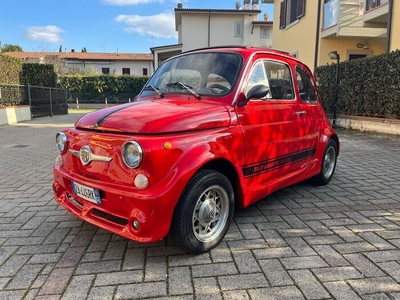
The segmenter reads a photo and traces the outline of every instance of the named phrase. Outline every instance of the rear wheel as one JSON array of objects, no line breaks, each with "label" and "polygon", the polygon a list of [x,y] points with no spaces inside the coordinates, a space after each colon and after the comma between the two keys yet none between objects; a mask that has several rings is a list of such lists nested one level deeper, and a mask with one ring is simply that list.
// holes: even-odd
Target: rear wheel
[{"label": "rear wheel", "polygon": [[228,179],[222,174],[213,170],[201,170],[193,176],[182,195],[176,207],[171,228],[170,234],[176,245],[182,248],[189,253],[197,254],[205,252],[217,246],[221,241],[225,235],[232,219],[234,208],[234,195],[232,186]]},{"label": "rear wheel", "polygon": [[318,185],[324,185],[328,183],[329,183],[333,176],[336,167],[337,159],[337,146],[336,142],[332,139],[330,139],[327,144],[324,154],[322,158],[322,161],[320,173],[314,177],[314,182]]}]

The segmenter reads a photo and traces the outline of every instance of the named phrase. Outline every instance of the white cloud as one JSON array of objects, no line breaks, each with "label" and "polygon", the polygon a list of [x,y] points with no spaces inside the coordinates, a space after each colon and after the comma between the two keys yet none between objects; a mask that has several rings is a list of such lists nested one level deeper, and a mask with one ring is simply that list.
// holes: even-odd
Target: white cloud
[{"label": "white cloud", "polygon": [[29,27],[25,33],[25,36],[28,40],[45,42],[52,43],[57,43],[57,44],[63,41],[61,37],[60,36],[61,33],[65,32],[65,31],[58,27],[53,25],[50,25],[46,26],[42,26],[44,27],[37,26]]},{"label": "white cloud", "polygon": [[166,13],[161,13],[161,14],[149,16],[129,15],[120,15],[115,18],[115,21],[122,23],[126,26],[124,30],[130,33],[138,33],[142,35],[148,35],[157,37],[172,38],[177,38],[177,33],[175,30],[175,18],[174,14]]},{"label": "white cloud", "polygon": [[155,2],[164,2],[161,0],[103,0],[103,2],[104,4],[121,6],[128,5],[134,5],[145,4]]}]

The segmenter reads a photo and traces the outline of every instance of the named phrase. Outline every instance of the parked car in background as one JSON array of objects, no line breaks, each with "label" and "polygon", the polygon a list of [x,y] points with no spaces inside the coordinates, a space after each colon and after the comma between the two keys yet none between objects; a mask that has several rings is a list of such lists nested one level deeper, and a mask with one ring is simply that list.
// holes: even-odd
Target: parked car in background
[{"label": "parked car in background", "polygon": [[310,178],[318,185],[327,184],[333,176],[339,151],[339,138],[324,114],[312,74],[307,66],[289,54],[269,49],[236,46],[200,49],[183,53],[164,62],[149,80],[135,102],[116,106],[89,113],[77,121],[74,127],[63,130],[55,136],[59,154],[54,165],[54,180],[53,187],[56,201],[80,219],[138,242],[151,242],[161,240],[169,233],[177,245],[190,253],[198,254],[216,247],[225,236],[233,217],[235,205],[244,208],[277,190]]}]

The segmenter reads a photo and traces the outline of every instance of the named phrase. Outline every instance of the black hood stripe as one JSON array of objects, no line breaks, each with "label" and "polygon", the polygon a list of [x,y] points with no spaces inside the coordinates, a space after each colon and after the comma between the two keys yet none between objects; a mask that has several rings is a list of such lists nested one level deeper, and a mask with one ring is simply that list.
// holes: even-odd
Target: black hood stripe
[{"label": "black hood stripe", "polygon": [[133,102],[129,105],[125,105],[121,107],[120,106],[115,109],[111,111],[99,118],[93,126],[93,129],[97,129],[104,121],[104,120],[112,114],[116,112],[120,111],[128,107],[129,107],[143,103],[148,102],[146,101],[142,101],[138,102]]}]

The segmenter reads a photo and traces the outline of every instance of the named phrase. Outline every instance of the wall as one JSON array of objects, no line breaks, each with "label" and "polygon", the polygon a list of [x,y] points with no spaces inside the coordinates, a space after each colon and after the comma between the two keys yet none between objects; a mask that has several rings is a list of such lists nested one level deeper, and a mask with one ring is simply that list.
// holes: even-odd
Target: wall
[{"label": "wall", "polygon": [[274,0],[274,16],[273,37],[272,47],[276,49],[286,51],[293,54],[297,54],[297,57],[311,68],[314,66],[314,60],[316,37],[316,28],[317,10],[318,6],[317,3],[311,3],[307,2],[305,15],[299,20],[295,22],[283,29],[279,29],[280,4],[281,0]]},{"label": "wall", "polygon": [[0,126],[3,125],[8,125],[31,120],[31,113],[30,106],[21,106],[17,107],[0,107]]},{"label": "wall", "polygon": [[[183,43],[182,51],[184,51],[211,46],[232,45],[246,45],[259,46],[265,43],[271,44],[268,39],[261,41],[259,28],[252,32],[252,21],[258,20],[256,14],[236,14],[218,13],[214,12],[212,13],[186,13],[181,15],[181,20],[182,24],[179,28],[178,37],[179,35],[178,41]],[[234,37],[234,28],[236,20],[243,23],[243,31],[242,36]]]},{"label": "wall", "polygon": [[400,5],[399,0],[395,1],[396,0],[392,0],[393,2],[392,24],[391,41],[390,50],[393,51],[397,49],[400,49]]},{"label": "wall", "polygon": [[111,61],[107,62],[107,61],[103,62],[101,61],[85,62],[85,64],[79,61],[68,61],[66,66],[76,66],[83,67],[94,66],[100,75],[102,72],[102,68],[110,68],[110,75],[122,75],[122,68],[130,68],[130,75],[134,75],[141,76],[143,75],[143,68],[147,68],[148,72],[148,75],[152,74],[153,70],[152,69],[152,61]]},{"label": "wall", "polygon": [[182,52],[198,48],[207,47],[208,45],[208,15],[202,14],[182,14],[182,19],[181,34],[183,43]]},{"label": "wall", "polygon": [[379,45],[375,42],[369,41],[369,49],[356,48],[358,43],[364,43],[365,40],[357,38],[353,38],[331,39],[325,38],[327,39],[321,39],[320,43],[318,63],[319,66],[329,64],[335,62],[328,57],[328,53],[332,51],[337,51],[340,55],[340,60],[343,61],[348,60],[349,54],[357,54],[378,55],[384,53],[385,49],[384,49]]}]

